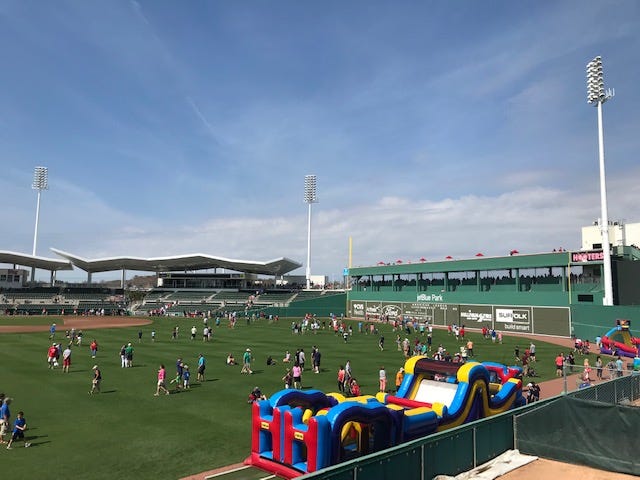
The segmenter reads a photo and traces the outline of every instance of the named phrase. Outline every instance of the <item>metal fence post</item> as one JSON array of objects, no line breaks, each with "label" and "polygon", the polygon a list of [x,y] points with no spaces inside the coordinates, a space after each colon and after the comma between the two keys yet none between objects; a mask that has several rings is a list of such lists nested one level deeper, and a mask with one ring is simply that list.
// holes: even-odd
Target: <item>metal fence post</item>
[{"label": "metal fence post", "polygon": [[474,426],[472,430],[473,453],[473,464],[474,468],[477,467],[477,442],[476,438],[477,428]]}]

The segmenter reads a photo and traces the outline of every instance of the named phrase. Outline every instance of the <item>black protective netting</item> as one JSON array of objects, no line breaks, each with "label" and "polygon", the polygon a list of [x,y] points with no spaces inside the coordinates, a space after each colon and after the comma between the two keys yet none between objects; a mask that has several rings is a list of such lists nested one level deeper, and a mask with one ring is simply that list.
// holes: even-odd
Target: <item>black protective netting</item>
[{"label": "black protective netting", "polygon": [[640,436],[640,408],[636,407],[601,403],[566,396],[516,417],[516,446],[523,453],[574,464],[578,464],[609,471],[636,475],[640,475],[640,459],[638,443]]}]

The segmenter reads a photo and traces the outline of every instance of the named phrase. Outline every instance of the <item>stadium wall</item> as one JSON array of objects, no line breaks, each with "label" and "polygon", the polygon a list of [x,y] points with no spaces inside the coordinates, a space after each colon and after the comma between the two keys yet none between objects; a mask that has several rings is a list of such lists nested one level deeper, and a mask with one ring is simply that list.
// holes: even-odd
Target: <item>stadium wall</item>
[{"label": "stadium wall", "polygon": [[310,299],[291,302],[288,306],[272,307],[268,307],[262,310],[267,315],[272,314],[281,317],[303,317],[307,312],[322,317],[327,317],[333,314],[338,316],[342,315],[346,315],[346,293],[334,294],[324,295]]}]

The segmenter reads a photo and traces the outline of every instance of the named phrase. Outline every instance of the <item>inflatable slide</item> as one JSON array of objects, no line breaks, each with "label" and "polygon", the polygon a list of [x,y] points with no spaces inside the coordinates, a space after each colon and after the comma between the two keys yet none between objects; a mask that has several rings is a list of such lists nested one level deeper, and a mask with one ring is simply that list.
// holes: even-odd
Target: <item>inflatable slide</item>
[{"label": "inflatable slide", "polygon": [[617,320],[616,326],[610,330],[602,337],[600,351],[602,354],[628,357],[632,358],[640,356],[640,338],[631,336],[630,327],[630,320]]},{"label": "inflatable slide", "polygon": [[404,442],[463,424],[481,418],[497,414],[525,403],[522,393],[521,369],[488,362],[483,363],[471,362],[460,364],[432,360],[418,355],[406,361],[404,381],[395,396],[381,392],[375,397],[367,395],[348,398],[336,393],[325,394],[317,390],[282,390],[267,400],[255,402],[252,407],[252,443],[251,454],[245,462],[285,478],[291,478],[364,455],[385,449]]}]

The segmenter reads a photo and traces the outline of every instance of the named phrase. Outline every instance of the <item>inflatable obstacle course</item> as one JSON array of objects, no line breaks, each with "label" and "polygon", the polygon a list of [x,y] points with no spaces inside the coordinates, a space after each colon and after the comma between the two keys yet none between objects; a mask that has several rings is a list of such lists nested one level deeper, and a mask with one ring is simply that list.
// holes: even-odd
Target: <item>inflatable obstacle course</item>
[{"label": "inflatable obstacle course", "polygon": [[406,362],[404,379],[396,395],[382,393],[348,398],[336,393],[325,394],[318,390],[281,390],[269,399],[255,402],[252,407],[252,453],[245,462],[285,478],[291,478],[394,446],[404,442],[502,412],[525,404],[522,394],[521,369],[490,362],[481,363],[472,361],[462,364],[432,360],[422,356],[415,356]]}]

